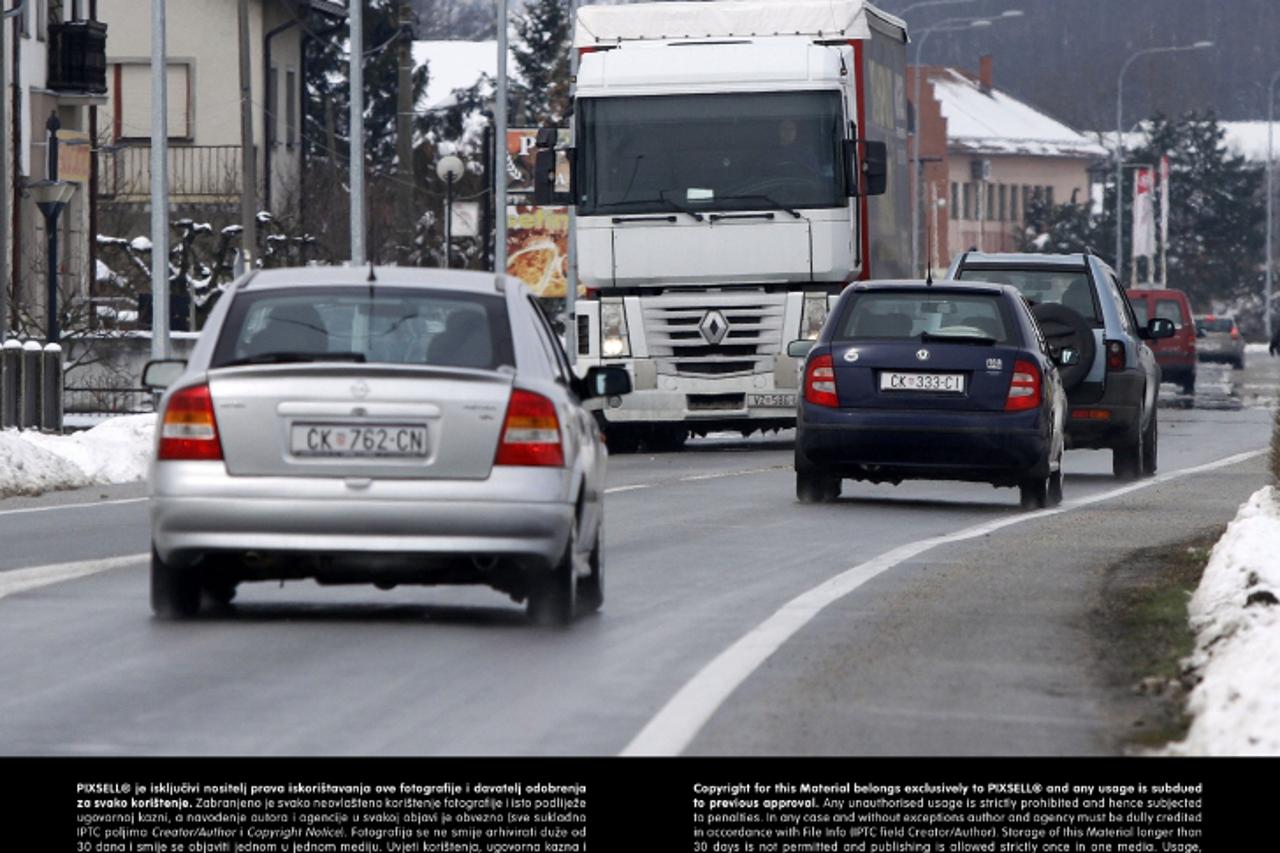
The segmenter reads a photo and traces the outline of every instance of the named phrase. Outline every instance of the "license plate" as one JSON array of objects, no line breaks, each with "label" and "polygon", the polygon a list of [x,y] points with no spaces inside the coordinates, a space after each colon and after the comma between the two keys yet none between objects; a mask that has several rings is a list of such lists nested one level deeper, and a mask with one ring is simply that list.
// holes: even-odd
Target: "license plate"
[{"label": "license plate", "polygon": [[293,424],[291,431],[291,451],[295,456],[314,457],[336,457],[425,458],[427,454],[427,428],[423,425],[381,425],[375,426],[314,423]]},{"label": "license plate", "polygon": [[797,394],[773,393],[775,394],[748,394],[746,400],[748,408],[797,408]]},{"label": "license plate", "polygon": [[885,371],[880,373],[880,391],[918,391],[944,393],[963,393],[965,389],[965,376],[961,374],[947,374],[908,372],[893,372]]}]

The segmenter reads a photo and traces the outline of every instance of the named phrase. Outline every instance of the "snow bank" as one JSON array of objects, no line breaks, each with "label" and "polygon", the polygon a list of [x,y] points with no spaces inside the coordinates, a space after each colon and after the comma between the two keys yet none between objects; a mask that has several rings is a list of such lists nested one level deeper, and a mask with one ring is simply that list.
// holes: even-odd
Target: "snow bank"
[{"label": "snow bank", "polygon": [[1201,582],[1190,602],[1191,623],[1197,634],[1196,648],[1188,661],[1201,680],[1188,697],[1188,710],[1195,716],[1186,740],[1170,746],[1169,753],[1184,755],[1280,755],[1280,616],[1280,502],[1280,490],[1268,486],[1249,498],[1214,549]]},{"label": "snow bank", "polygon": [[144,479],[151,454],[155,414],[142,414],[113,418],[89,430],[64,436],[12,430],[0,431],[0,497],[79,487],[94,484],[120,483]]}]

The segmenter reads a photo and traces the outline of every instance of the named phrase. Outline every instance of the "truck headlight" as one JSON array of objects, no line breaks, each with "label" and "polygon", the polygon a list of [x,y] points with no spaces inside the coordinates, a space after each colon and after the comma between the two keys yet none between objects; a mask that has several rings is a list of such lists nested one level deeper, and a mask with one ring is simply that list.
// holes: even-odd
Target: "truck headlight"
[{"label": "truck headlight", "polygon": [[631,352],[629,342],[629,337],[623,302],[617,299],[613,300],[602,299],[600,304],[601,320],[601,354],[605,357],[629,357]]},{"label": "truck headlight", "polygon": [[804,296],[800,331],[799,335],[800,339],[817,340],[829,313],[829,303],[827,293],[809,293]]}]

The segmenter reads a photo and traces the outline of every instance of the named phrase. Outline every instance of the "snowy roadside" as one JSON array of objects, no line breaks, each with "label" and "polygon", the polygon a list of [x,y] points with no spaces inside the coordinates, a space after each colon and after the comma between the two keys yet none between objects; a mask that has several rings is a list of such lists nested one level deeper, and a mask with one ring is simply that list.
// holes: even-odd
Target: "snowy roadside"
[{"label": "snowy roadside", "polygon": [[122,483],[144,479],[151,454],[155,414],[140,414],[113,418],[89,430],[68,435],[51,435],[30,431],[0,430],[0,498],[16,495],[32,495],[50,491],[99,484]]},{"label": "snowy roadside", "polygon": [[1250,496],[1213,550],[1203,577],[1189,604],[1191,624],[1197,636],[1195,649],[1188,661],[1199,681],[1188,696],[1187,710],[1194,717],[1185,741],[1169,745],[1165,752],[1172,755],[1280,755],[1280,643],[1280,547],[1280,489],[1269,486]]}]

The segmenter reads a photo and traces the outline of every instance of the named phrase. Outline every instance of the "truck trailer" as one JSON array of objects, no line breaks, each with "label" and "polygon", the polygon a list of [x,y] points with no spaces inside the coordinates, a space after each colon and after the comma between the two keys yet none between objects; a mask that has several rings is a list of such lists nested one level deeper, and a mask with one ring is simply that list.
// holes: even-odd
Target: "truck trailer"
[{"label": "truck trailer", "polygon": [[[850,280],[905,276],[909,266],[907,155],[906,24],[860,0],[723,0],[580,7],[573,42],[580,58],[574,93],[572,147],[540,151],[535,186],[537,202],[575,205],[578,276],[587,293],[575,303],[575,343],[578,365],[620,364],[632,372],[634,393],[611,400],[600,414],[611,449],[671,449],[691,434],[734,429],[744,434],[794,425],[798,388],[798,362],[786,354],[788,341],[817,336],[837,295]],[[553,172],[566,158],[570,166],[569,192],[556,192]]]}]

